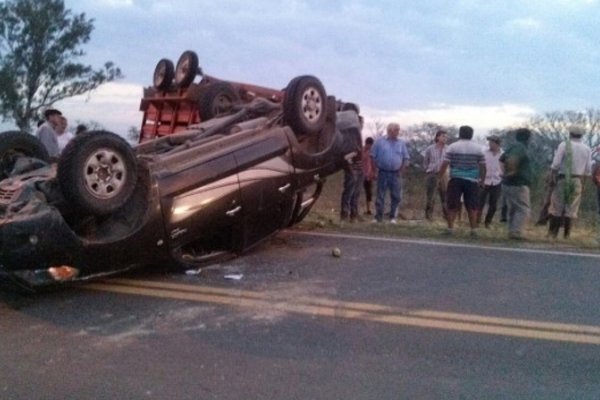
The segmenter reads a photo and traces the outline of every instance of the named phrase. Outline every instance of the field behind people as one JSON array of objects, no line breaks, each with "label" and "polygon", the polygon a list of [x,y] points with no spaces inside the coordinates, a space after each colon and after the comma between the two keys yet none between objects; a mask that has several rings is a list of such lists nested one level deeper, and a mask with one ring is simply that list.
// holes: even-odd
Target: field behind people
[{"label": "field behind people", "polygon": [[[372,224],[373,215],[364,215],[365,207],[364,191],[361,191],[360,204],[360,211],[363,221],[352,223],[347,222],[341,223],[339,217],[343,175],[343,171],[331,176],[327,180],[321,196],[303,223],[305,228],[336,230],[364,234],[372,234],[430,239],[448,238],[442,235],[446,224],[442,217],[438,199],[436,197],[436,207],[433,221],[426,220],[424,215],[425,195],[425,175],[422,169],[411,167],[403,177],[403,197],[399,211],[398,224],[394,225],[388,223]],[[544,179],[538,179],[531,189],[532,215],[525,232],[526,244],[530,246],[538,245],[543,246],[576,247],[591,249],[599,247],[599,235],[596,199],[596,188],[590,180],[586,181],[579,217],[575,222],[570,239],[563,239],[561,235],[556,241],[546,238],[547,226],[536,226],[535,223],[542,205],[544,193]],[[457,229],[451,240],[466,240],[484,243],[508,242],[505,224],[500,222],[500,203],[490,229],[483,228],[483,223],[478,230],[479,236],[474,239],[469,236],[468,220],[464,211],[457,225]],[[389,198],[386,198],[386,212],[389,206]]]}]

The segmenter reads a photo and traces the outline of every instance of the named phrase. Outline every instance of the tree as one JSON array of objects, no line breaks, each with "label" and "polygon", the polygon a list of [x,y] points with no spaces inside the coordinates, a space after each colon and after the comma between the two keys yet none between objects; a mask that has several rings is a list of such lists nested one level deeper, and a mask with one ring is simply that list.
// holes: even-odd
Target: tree
[{"label": "tree", "polygon": [[127,132],[127,134],[126,138],[129,142],[133,143],[137,143],[139,141],[140,135],[141,134],[140,129],[134,126],[130,126]]},{"label": "tree", "polygon": [[371,136],[374,140],[384,135],[386,130],[386,124],[382,121],[378,119],[376,120],[375,120],[370,128]]},{"label": "tree", "polygon": [[4,121],[13,120],[21,130],[29,131],[33,120],[38,119],[44,110],[60,100],[89,92],[102,84],[122,77],[120,69],[111,62],[106,62],[103,68],[95,70],[92,66],[79,63],[78,59],[86,54],[81,46],[88,42],[93,28],[93,19],[87,19],[85,14],[74,14],[65,7],[63,0],[8,0],[0,4],[0,115]]},{"label": "tree", "polygon": [[70,127],[74,129],[75,128],[79,125],[83,125],[86,127],[86,131],[93,131],[106,130],[106,129],[102,124],[97,121],[93,120],[91,120],[85,121],[77,119],[73,124],[70,124]]},{"label": "tree", "polygon": [[577,125],[585,130],[585,134],[582,140],[593,148],[600,144],[600,109],[589,108],[583,111],[558,111],[550,112],[532,117],[526,125],[533,133],[530,145],[530,150],[535,164],[540,167],[546,169],[552,161],[554,152],[560,143],[568,137],[568,130],[570,126]]}]

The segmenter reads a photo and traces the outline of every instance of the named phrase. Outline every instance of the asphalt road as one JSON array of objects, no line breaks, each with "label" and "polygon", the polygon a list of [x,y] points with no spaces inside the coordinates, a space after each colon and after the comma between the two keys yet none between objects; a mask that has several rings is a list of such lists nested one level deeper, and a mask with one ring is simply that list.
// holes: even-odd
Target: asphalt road
[{"label": "asphalt road", "polygon": [[[363,238],[286,231],[248,255],[202,270],[198,275],[164,269],[144,271],[27,298],[15,298],[4,290],[0,297],[0,399],[486,399],[599,399],[600,391],[600,255],[508,248],[489,248],[429,241]],[[333,247],[341,248],[341,258],[330,255]]]}]

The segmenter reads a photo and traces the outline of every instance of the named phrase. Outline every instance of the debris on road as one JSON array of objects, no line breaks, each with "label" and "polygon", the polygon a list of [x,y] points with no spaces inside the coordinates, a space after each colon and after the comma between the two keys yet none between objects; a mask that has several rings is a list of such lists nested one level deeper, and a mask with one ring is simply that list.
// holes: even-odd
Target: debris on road
[{"label": "debris on road", "polygon": [[337,258],[341,257],[341,250],[338,248],[336,247],[332,249],[332,256]]},{"label": "debris on road", "polygon": [[241,274],[230,274],[224,275],[225,280],[226,279],[233,280],[238,280],[238,281],[242,279],[243,278],[243,274],[239,273]]},{"label": "debris on road", "polygon": [[185,271],[185,274],[189,276],[196,276],[201,274],[202,270],[203,269],[199,268],[197,269],[189,269]]}]

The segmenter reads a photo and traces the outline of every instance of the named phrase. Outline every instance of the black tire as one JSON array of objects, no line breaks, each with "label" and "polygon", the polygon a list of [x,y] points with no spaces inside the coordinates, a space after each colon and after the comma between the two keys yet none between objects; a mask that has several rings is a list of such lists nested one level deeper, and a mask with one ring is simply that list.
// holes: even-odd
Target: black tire
[{"label": "black tire", "polygon": [[0,180],[5,179],[10,173],[19,157],[31,157],[39,159],[45,162],[49,162],[50,158],[46,149],[39,139],[34,136],[27,133],[16,131],[7,131],[0,133]]},{"label": "black tire", "polygon": [[197,54],[193,51],[187,51],[183,52],[178,61],[175,70],[175,84],[181,88],[185,88],[189,86],[193,81],[199,71],[199,60]]},{"label": "black tire", "polygon": [[286,89],[283,103],[284,121],[298,134],[316,134],[324,127],[327,116],[327,96],[324,87],[318,78],[311,76],[300,76],[291,80]]},{"label": "black tire", "polygon": [[107,215],[118,209],[125,204],[132,194],[136,186],[137,174],[135,155],[129,144],[122,138],[114,133],[103,131],[92,131],[78,136],[69,142],[62,154],[58,164],[57,175],[62,192],[66,199],[75,207],[82,212],[97,215]]},{"label": "black tire", "polygon": [[239,94],[232,85],[226,82],[216,82],[206,86],[200,96],[199,103],[199,111],[201,120],[206,120],[229,114],[235,106],[241,102]]},{"label": "black tire", "polygon": [[173,81],[175,74],[175,70],[174,65],[172,61],[168,59],[161,59],[157,64],[154,71],[153,78],[153,84],[156,89],[164,91],[169,89]]}]

